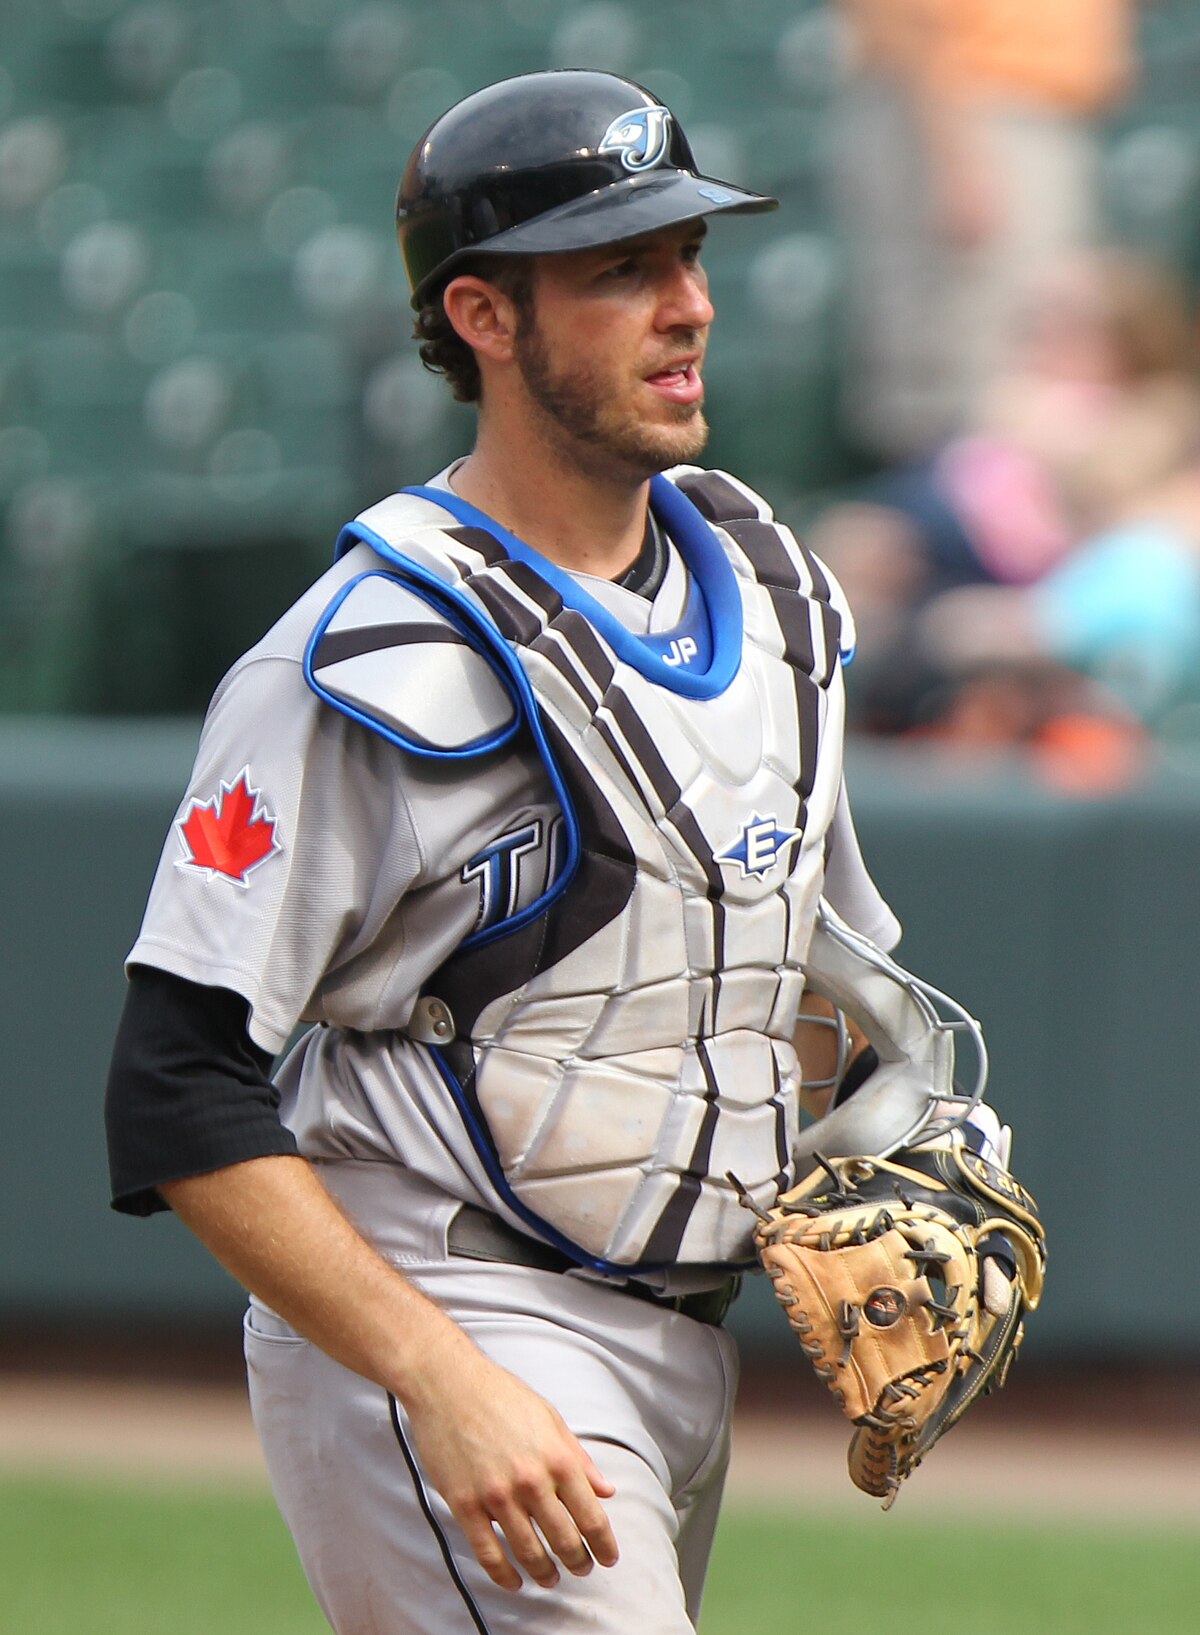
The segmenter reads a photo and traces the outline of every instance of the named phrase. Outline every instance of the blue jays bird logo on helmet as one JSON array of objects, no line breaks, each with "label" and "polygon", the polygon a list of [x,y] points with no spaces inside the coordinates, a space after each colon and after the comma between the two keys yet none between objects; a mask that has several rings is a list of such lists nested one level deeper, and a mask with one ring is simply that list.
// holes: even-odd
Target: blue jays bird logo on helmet
[{"label": "blue jays bird logo on helmet", "polygon": [[610,123],[598,146],[597,153],[619,155],[624,168],[635,173],[653,168],[661,162],[667,153],[672,117],[668,109],[660,105],[632,109],[620,115]]}]

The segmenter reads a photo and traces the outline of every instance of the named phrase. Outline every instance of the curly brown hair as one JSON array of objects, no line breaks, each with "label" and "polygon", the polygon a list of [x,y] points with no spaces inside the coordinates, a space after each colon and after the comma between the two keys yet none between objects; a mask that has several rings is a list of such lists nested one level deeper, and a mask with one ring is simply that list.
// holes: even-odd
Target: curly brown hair
[{"label": "curly brown hair", "polygon": [[[445,282],[432,292],[417,312],[413,330],[422,364],[431,372],[444,375],[457,402],[478,403],[482,394],[482,381],[474,351],[455,330],[444,310],[443,296],[446,286]],[[514,304],[520,322],[525,322],[532,313],[534,276],[532,258],[523,254],[473,258],[455,267],[453,277],[468,274],[486,279],[502,291]]]}]

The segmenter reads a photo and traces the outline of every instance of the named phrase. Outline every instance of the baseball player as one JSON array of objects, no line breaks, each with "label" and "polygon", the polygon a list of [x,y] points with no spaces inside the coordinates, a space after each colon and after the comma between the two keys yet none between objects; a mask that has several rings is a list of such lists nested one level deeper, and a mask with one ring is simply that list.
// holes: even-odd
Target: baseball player
[{"label": "baseball player", "polygon": [[707,217],[770,209],[776,202],[699,174],[678,121],[642,87],[606,74],[561,70],[508,80],[465,99],[435,123],[411,156],[397,211],[423,359],[479,410],[473,451],[428,482],[384,498],[343,529],[333,565],[219,684],[133,951],[107,1100],[115,1207],[139,1215],[170,1206],[251,1292],[245,1329],[252,1407],[276,1493],[316,1596],[339,1635],[491,1632],[680,1635],[695,1628],[728,1452],[737,1358],[721,1321],[754,1254],[748,1199],[765,1205],[794,1180],[802,1075],[795,1037],[810,1013],[803,1077],[835,1082],[847,1061],[828,1002],[805,994],[804,966],[820,902],[884,948],[899,931],[861,862],[842,783],[843,668],[854,636],[838,587],[757,496],[731,476],[704,470],[703,359],[713,313],[700,256]]}]

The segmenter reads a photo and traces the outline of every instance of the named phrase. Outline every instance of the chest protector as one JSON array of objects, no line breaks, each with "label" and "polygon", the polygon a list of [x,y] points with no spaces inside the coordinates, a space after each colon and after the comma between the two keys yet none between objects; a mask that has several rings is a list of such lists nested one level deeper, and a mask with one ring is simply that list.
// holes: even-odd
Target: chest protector
[{"label": "chest protector", "polygon": [[[537,748],[563,812],[558,857],[538,901],[478,929],[429,980],[410,1031],[428,1044],[505,1207],[583,1264],[609,1272],[750,1260],[748,1220],[728,1175],[763,1197],[794,1182],[799,1068],[791,1041],[823,872],[824,842],[840,789],[844,710],[840,658],[843,619],[820,565],[750,492],[722,474],[683,469],[652,482],[652,508],[690,568],[691,598],[677,630],[636,637],[573,580],[453,495],[426,489],[391,497],[349,526],[342,548],[365,541],[389,566],[352,581],[313,635],[306,664],[319,694],[414,753],[471,761],[526,731]],[[387,647],[416,633],[459,677],[451,691],[396,685]]]}]

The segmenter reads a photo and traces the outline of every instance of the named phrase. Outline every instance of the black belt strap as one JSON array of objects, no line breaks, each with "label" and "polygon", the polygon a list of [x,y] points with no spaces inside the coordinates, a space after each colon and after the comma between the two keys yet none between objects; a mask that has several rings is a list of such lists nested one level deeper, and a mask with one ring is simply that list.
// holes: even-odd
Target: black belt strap
[{"label": "black belt strap", "polygon": [[[447,1236],[449,1254],[461,1258],[518,1265],[562,1273],[578,1265],[563,1251],[514,1229],[495,1214],[465,1203],[451,1220]],[[667,1296],[636,1280],[614,1285],[616,1291],[686,1315],[706,1325],[720,1325],[739,1291],[742,1277],[731,1273],[715,1288],[681,1296]]]}]

